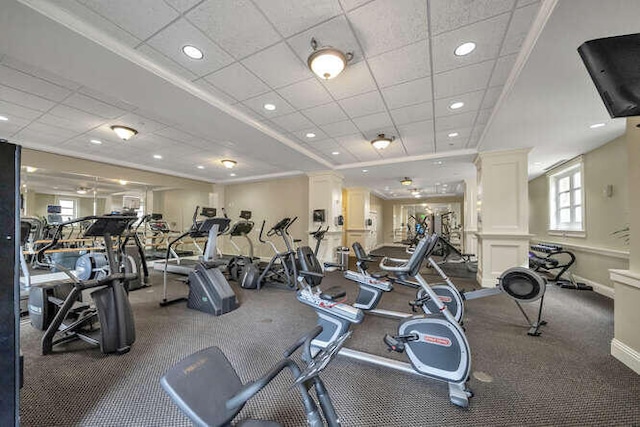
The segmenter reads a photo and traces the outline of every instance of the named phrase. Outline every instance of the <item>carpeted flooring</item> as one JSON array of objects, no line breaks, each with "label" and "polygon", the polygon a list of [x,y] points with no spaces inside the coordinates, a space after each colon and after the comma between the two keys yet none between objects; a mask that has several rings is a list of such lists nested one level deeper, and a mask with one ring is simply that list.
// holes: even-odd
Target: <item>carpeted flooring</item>
[{"label": "carpeted flooring", "polygon": [[[475,394],[468,409],[461,409],[449,403],[446,384],[337,357],[322,374],[344,426],[433,426],[456,425],[474,426],[539,425],[640,425],[640,377],[610,355],[610,342],[613,336],[613,301],[595,293],[549,287],[545,303],[544,318],[549,322],[540,337],[526,336],[527,327],[513,302],[503,295],[467,302],[465,325],[472,352],[472,377],[469,383]],[[107,356],[81,342],[72,343],[54,355],[40,356],[40,333],[24,321],[20,341],[25,358],[25,378],[21,396],[21,425],[26,426],[183,426],[191,425],[161,389],[158,378],[180,358],[214,344],[223,350],[244,381],[257,378],[279,360],[284,349],[297,337],[315,325],[315,312],[296,301],[294,292],[270,288],[255,292],[237,289],[241,307],[219,318],[187,309],[185,303],[161,308],[162,276],[153,272],[152,287],[131,292],[130,298],[135,313],[137,340],[128,354]],[[290,388],[291,376],[284,373],[247,405],[239,416],[275,419],[287,426],[305,426],[297,390]],[[404,355],[386,353],[382,335],[394,332],[396,321],[369,316],[356,328],[347,346],[402,359]],[[414,290],[400,287],[382,298],[380,308],[408,311],[406,301],[413,297]],[[322,286],[343,285],[352,301],[358,288],[336,272],[327,274]],[[186,286],[177,280],[170,285],[171,294],[186,294]],[[470,289],[475,283],[468,279],[454,279],[458,287]]]}]

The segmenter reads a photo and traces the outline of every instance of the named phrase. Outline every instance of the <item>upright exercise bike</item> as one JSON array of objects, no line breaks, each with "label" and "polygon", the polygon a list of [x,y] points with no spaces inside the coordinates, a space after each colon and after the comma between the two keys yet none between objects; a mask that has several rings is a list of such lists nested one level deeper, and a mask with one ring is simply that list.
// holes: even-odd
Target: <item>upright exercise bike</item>
[{"label": "upright exercise bike", "polygon": [[[403,362],[351,349],[343,348],[338,354],[375,365],[398,370],[403,372],[447,382],[449,387],[449,398],[453,404],[463,407],[468,407],[472,393],[466,385],[471,366],[471,358],[469,344],[462,328],[451,313],[419,273],[423,260],[428,257],[437,242],[437,236],[425,236],[417,245],[410,259],[398,265],[392,265],[388,258],[383,258],[379,268],[397,275],[414,278],[423,290],[431,297],[438,309],[438,313],[426,315],[413,316],[400,321],[396,335],[385,335],[383,339],[389,350],[407,354],[410,363]],[[362,322],[364,315],[362,311],[350,305],[336,302],[346,294],[334,290],[331,294],[327,294],[304,283],[297,294],[298,301],[313,308],[318,316],[318,324],[323,326],[323,331],[311,344],[318,348],[324,348],[340,337],[354,324]]]}]

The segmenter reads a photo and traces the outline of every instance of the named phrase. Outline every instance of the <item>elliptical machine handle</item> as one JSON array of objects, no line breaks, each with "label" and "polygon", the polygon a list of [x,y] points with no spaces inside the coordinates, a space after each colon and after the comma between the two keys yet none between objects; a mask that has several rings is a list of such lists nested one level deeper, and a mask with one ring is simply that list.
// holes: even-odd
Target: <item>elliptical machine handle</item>
[{"label": "elliptical machine handle", "polygon": [[193,228],[194,230],[197,229],[197,218],[199,209],[199,205],[198,207],[197,205],[192,218]]},{"label": "elliptical machine handle", "polygon": [[296,215],[284,228],[284,232],[288,234],[288,230],[291,225],[299,218]]},{"label": "elliptical machine handle", "polygon": [[222,207],[221,210],[223,214],[223,217],[226,219],[228,219],[228,215],[227,215],[224,207]]},{"label": "elliptical machine handle", "polygon": [[259,237],[259,241],[262,243],[266,243],[266,242],[263,238],[263,233],[266,221],[267,220],[263,220],[263,222],[260,231]]}]

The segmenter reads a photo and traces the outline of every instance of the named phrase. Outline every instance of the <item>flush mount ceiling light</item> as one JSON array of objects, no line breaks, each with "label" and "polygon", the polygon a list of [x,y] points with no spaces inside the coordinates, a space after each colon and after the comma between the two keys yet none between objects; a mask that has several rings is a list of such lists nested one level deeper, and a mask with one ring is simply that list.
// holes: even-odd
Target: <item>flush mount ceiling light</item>
[{"label": "flush mount ceiling light", "polygon": [[457,47],[454,51],[455,56],[463,56],[467,55],[472,52],[476,48],[476,44],[473,42],[465,42]]},{"label": "flush mount ceiling light", "polygon": [[395,141],[395,137],[386,137],[385,134],[379,134],[378,137],[372,140],[371,143],[376,150],[381,150],[387,148],[394,139]]},{"label": "flush mount ceiling light", "polygon": [[132,128],[124,126],[119,125],[115,125],[110,127],[118,136],[121,139],[125,141],[129,140],[131,137],[135,136],[138,132],[138,131]]},{"label": "flush mount ceiling light", "polygon": [[329,46],[319,47],[317,42],[313,37],[311,40],[311,46],[314,51],[308,58],[308,66],[319,78],[326,80],[333,79],[343,71],[347,64],[353,57],[353,53],[348,52],[346,54],[339,50]]},{"label": "flush mount ceiling light", "polygon": [[90,143],[98,145],[102,144],[102,141],[96,139],[92,139],[91,138]]},{"label": "flush mount ceiling light", "polygon": [[233,160],[225,159],[226,160],[222,160],[221,162],[226,168],[231,169],[235,167],[237,163],[237,162]]},{"label": "flush mount ceiling light", "polygon": [[464,106],[464,102],[455,102],[451,104],[450,104],[449,108],[453,110],[455,110],[463,107]]},{"label": "flush mount ceiling light", "polygon": [[448,136],[450,138],[454,138],[458,136],[460,134],[457,132],[451,132],[453,133],[449,133]]},{"label": "flush mount ceiling light", "polygon": [[0,115],[0,121],[7,121],[9,120],[8,117]]},{"label": "flush mount ceiling light", "polygon": [[401,185],[406,186],[408,186],[412,184],[412,180],[410,178],[406,177],[400,181]]},{"label": "flush mount ceiling light", "polygon": [[590,128],[593,129],[603,127],[605,126],[605,123],[598,123],[590,125]]},{"label": "flush mount ceiling light", "polygon": [[81,194],[82,195],[87,194],[87,189],[81,188],[77,189],[76,192],[77,194]]},{"label": "flush mount ceiling light", "polygon": [[190,58],[193,59],[199,60],[203,58],[203,52],[199,49],[194,46],[190,45],[187,45],[182,48],[183,53]]}]

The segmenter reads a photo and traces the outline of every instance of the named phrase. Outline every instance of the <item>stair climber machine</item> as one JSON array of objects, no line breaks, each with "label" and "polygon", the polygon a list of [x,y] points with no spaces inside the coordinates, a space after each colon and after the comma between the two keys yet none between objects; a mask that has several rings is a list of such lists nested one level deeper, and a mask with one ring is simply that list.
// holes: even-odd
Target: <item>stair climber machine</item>
[{"label": "stair climber machine", "polygon": [[274,251],[274,255],[266,266],[261,270],[259,266],[254,263],[250,263],[246,265],[241,274],[241,287],[247,289],[260,289],[266,285],[270,285],[291,290],[296,290],[296,282],[298,275],[298,265],[291,237],[288,232],[289,227],[298,219],[296,217],[292,219],[287,217],[282,219],[277,223],[266,233],[266,237],[278,236],[282,238],[286,248],[284,252],[280,252],[272,240],[263,238],[264,233],[265,221],[263,221],[259,235],[259,239],[261,243],[269,244]]},{"label": "stair climber machine", "polygon": [[[437,242],[437,236],[426,236],[417,245],[410,259],[400,264],[393,263],[386,257],[380,263],[380,268],[394,274],[414,278],[422,289],[431,297],[438,309],[438,313],[408,317],[400,321],[396,335],[385,335],[383,340],[388,350],[406,354],[409,359],[408,363],[343,347],[338,354],[367,363],[446,382],[449,388],[449,398],[452,403],[461,407],[468,407],[472,393],[466,384],[470,372],[471,360],[469,344],[462,328],[451,313],[419,273],[423,260],[428,257]],[[318,316],[318,324],[323,327],[323,332],[312,341],[312,345],[317,349],[325,348],[348,331],[351,325],[361,323],[364,317],[363,311],[350,305],[337,301],[347,295],[344,291],[334,288],[329,292],[324,292],[301,281],[301,288],[297,294],[298,300],[314,309]]]},{"label": "stair climber machine", "polygon": [[[230,258],[227,265],[227,272],[231,280],[237,281],[241,275],[242,271],[246,265],[251,264],[255,261],[254,256],[253,243],[248,235],[254,229],[254,223],[251,219],[252,215],[251,211],[244,210],[240,212],[240,219],[232,225],[227,234],[229,235],[229,241],[234,247],[238,254]],[[240,248],[233,239],[235,237],[243,237],[246,239],[248,248],[247,255],[243,255]]]},{"label": "stair climber machine", "polygon": [[[187,307],[218,316],[230,312],[238,307],[237,297],[219,268],[219,264],[216,260],[216,245],[217,237],[229,228],[230,219],[217,217],[215,208],[202,208],[199,213],[206,219],[197,221],[199,209],[197,206],[193,216],[193,223],[190,229],[169,243],[166,252],[163,275],[163,300],[159,303],[162,307],[187,300]],[[190,263],[187,283],[189,287],[188,296],[171,299],[167,299],[167,277],[171,247],[181,239],[188,236],[194,239],[208,236],[203,257],[194,263]],[[181,275],[185,271],[181,269]]]},{"label": "stair climber machine", "polygon": [[[133,314],[127,295],[127,283],[137,277],[137,273],[128,273],[124,271],[126,254],[123,252],[121,244],[122,237],[135,217],[116,215],[112,216],[90,216],[58,224],[59,227],[82,221],[93,221],[83,236],[104,238],[106,258],[108,265],[107,274],[98,278],[84,280],[78,279],[68,268],[57,266],[71,278],[71,283],[45,284],[32,286],[29,295],[29,314],[32,327],[45,331],[41,342],[43,355],[52,353],[54,346],[76,339],[80,339],[93,345],[99,346],[103,353],[115,353],[122,354],[128,352],[135,339],[135,330]],[[95,307],[82,302],[82,293],[86,290],[93,290],[91,294]],[[118,238],[114,243],[113,237]]]}]

